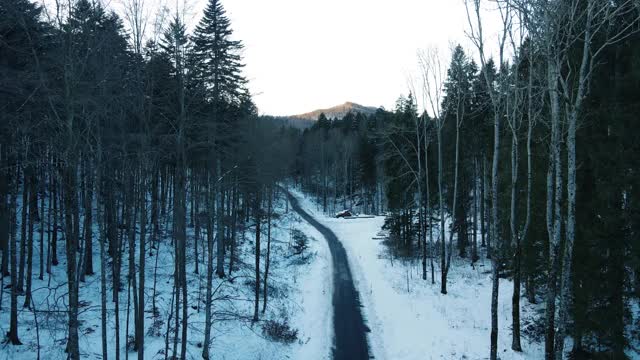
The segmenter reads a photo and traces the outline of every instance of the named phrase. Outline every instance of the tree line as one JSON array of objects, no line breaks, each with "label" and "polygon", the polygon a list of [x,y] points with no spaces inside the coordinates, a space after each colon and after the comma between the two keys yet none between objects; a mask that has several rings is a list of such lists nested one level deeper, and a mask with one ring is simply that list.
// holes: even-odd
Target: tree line
[{"label": "tree line", "polygon": [[[639,335],[632,330],[632,304],[640,299],[640,247],[638,150],[636,114],[640,105],[639,4],[631,1],[558,1],[514,0],[495,2],[465,1],[471,52],[457,46],[451,50],[448,67],[434,48],[419,53],[420,74],[407,95],[399,97],[393,110],[379,109],[375,115],[349,114],[342,119],[328,119],[322,114],[315,125],[302,133],[293,170],[296,181],[313,194],[326,213],[345,209],[385,215],[390,249],[395,255],[422,261],[422,279],[438,285],[445,295],[452,258],[465,259],[473,266],[482,255],[492,261],[491,359],[497,358],[499,278],[510,278],[514,284],[512,299],[512,350],[522,352],[521,295],[530,303],[543,303],[547,306],[537,334],[544,340],[546,359],[562,359],[567,335],[573,339],[572,356],[624,359]],[[486,6],[495,6],[502,22],[494,57],[489,57],[482,15]]]}]

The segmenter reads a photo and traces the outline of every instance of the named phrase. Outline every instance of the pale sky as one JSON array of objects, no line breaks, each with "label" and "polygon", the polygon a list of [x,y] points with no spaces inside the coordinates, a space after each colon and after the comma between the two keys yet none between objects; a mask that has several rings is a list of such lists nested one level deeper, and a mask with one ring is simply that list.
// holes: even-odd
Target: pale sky
[{"label": "pale sky", "polygon": [[[245,74],[250,82],[250,88],[261,114],[280,115],[291,115],[328,107],[351,101],[364,105],[391,108],[399,95],[408,93],[408,78],[417,77],[417,50],[436,45],[448,63],[450,43],[461,43],[469,52],[475,50],[466,38],[467,20],[463,0],[227,0],[223,1],[237,38],[244,42]],[[198,6],[204,6],[207,0],[199,0]],[[493,29],[497,27],[494,14]],[[488,30],[486,38],[492,38]]]},{"label": "pale sky", "polygon": [[[241,40],[245,46],[243,57],[250,90],[261,114],[276,115],[292,115],[329,107],[351,101],[364,105],[392,109],[397,98],[409,92],[411,79],[420,79],[417,54],[420,49],[437,47],[444,63],[448,63],[452,46],[460,42],[467,52],[475,57],[477,52],[465,35],[468,24],[463,0],[222,0],[234,32],[234,38]],[[191,30],[196,24],[209,0],[144,0],[146,7],[157,9],[165,5],[173,8],[177,3],[188,8],[185,20]],[[484,22],[486,43],[496,43],[500,20],[496,11],[486,13]],[[155,10],[149,10],[148,31],[151,31]],[[131,0],[101,0],[113,5],[122,4]]]}]

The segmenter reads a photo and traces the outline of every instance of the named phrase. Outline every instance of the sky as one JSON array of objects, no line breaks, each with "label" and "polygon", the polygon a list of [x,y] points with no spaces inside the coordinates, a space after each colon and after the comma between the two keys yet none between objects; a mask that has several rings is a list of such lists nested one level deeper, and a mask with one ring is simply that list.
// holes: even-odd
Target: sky
[{"label": "sky", "polygon": [[[453,46],[460,43],[470,55],[478,53],[464,34],[468,24],[463,0],[222,0],[234,32],[234,38],[243,41],[244,72],[249,82],[249,88],[261,114],[274,115],[293,115],[330,107],[349,101],[364,105],[392,109],[398,96],[408,94],[412,81],[416,89],[422,87],[419,83],[418,50],[436,47],[444,63],[448,63]],[[163,6],[174,8],[175,4],[187,8],[185,20],[189,28],[194,28],[209,0],[144,0],[146,6],[156,9]],[[500,22],[497,12],[489,11],[484,15],[485,38],[488,43],[495,43]],[[117,6],[129,0],[103,0]]]},{"label": "sky", "polygon": [[[223,4],[231,21],[236,37],[244,42],[245,74],[250,82],[249,86],[261,114],[278,115],[292,115],[337,105],[349,101],[368,106],[391,108],[400,95],[409,93],[411,79],[419,79],[417,54],[418,50],[436,46],[447,63],[452,44],[461,43],[470,53],[475,50],[466,37],[467,19],[463,0],[225,0]],[[497,29],[497,14],[490,14],[487,19],[492,20],[486,27]],[[206,6],[206,0],[199,0],[197,7]],[[488,40],[496,36],[487,30]]]}]

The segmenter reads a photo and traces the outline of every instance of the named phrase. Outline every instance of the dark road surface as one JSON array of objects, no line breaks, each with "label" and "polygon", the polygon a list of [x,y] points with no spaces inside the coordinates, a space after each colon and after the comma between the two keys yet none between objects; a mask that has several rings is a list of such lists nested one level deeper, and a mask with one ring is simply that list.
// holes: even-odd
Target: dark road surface
[{"label": "dark road surface", "polygon": [[336,360],[349,360],[370,359],[366,333],[370,330],[365,325],[360,309],[360,303],[358,294],[354,287],[346,253],[344,248],[333,232],[321,224],[301,208],[296,198],[288,193],[288,197],[293,208],[297,213],[320,232],[328,242],[333,261],[333,297],[332,301],[334,310],[334,331],[335,337],[334,341],[333,356]]}]

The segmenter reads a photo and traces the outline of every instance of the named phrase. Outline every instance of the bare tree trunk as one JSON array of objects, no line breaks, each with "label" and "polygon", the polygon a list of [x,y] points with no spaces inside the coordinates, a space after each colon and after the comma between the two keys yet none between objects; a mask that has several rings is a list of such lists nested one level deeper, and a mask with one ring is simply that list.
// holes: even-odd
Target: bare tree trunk
[{"label": "bare tree trunk", "polygon": [[212,178],[209,181],[209,191],[207,195],[207,209],[209,216],[207,219],[207,280],[205,306],[205,324],[204,335],[203,354],[202,352],[203,359],[208,360],[210,357],[209,351],[211,338],[212,313],[211,315],[212,299],[213,265],[213,243],[214,239],[213,235],[214,231],[213,226],[213,215],[215,211],[214,206],[215,199],[211,199],[215,196],[215,186]]},{"label": "bare tree trunk", "polygon": [[477,157],[474,157],[473,162],[473,225],[473,240],[471,262],[473,266],[478,259],[477,238],[478,224],[478,174]]},{"label": "bare tree trunk", "polygon": [[[525,223],[521,232],[521,240],[524,245],[533,240],[528,237],[528,231],[531,220],[531,200],[533,179],[532,160],[532,136],[537,114],[534,114],[534,102],[533,104],[534,94],[533,76],[534,70],[532,66],[529,71],[527,92],[528,100],[528,111],[527,134],[526,144],[527,150],[527,184],[526,207]],[[533,282],[530,274],[526,274],[526,285],[525,283],[527,297],[530,303],[536,303]],[[533,64],[533,52],[529,50],[529,64]],[[532,248],[532,246],[528,246],[528,248]]]},{"label": "bare tree trunk", "polygon": [[418,169],[418,173],[416,179],[418,190],[419,202],[418,200],[419,218],[419,242],[422,253],[422,279],[427,280],[427,265],[426,260],[427,256],[426,233],[424,225],[425,223],[423,207],[424,198],[422,188],[422,160],[420,134],[421,136],[420,125],[426,126],[427,125],[422,123],[417,116],[415,119],[416,143],[416,148]]},{"label": "bare tree trunk", "polygon": [[78,202],[76,190],[76,170],[75,159],[68,159],[69,163],[64,167],[65,174],[64,179],[65,187],[64,196],[66,240],[66,247],[69,306],[68,313],[68,333],[67,352],[70,359],[76,360],[80,358],[79,351],[78,324],[78,295],[77,272],[77,261],[76,254],[78,241],[79,227],[79,218],[77,215]]},{"label": "bare tree trunk", "polygon": [[187,216],[186,211],[186,186],[185,182],[186,166],[185,156],[183,144],[182,132],[181,130],[178,148],[178,163],[176,171],[176,177],[174,181],[174,225],[175,231],[176,265],[175,282],[176,292],[176,332],[174,342],[174,353],[177,354],[177,335],[180,324],[179,318],[180,308],[180,303],[179,298],[181,289],[183,297],[182,305],[183,317],[182,321],[181,358],[185,359],[186,354],[187,334],[187,306],[186,261],[186,220]]},{"label": "bare tree trunk", "polygon": [[[131,288],[132,280],[130,276],[128,276],[127,293],[126,313],[125,332],[125,360],[129,360],[129,330],[130,318],[131,296]],[[136,346],[135,341],[135,335],[134,338],[134,344],[133,342],[134,351],[136,350],[135,347]]]},{"label": "bare tree trunk", "polygon": [[[571,279],[571,271],[574,247],[576,219],[576,179],[577,169],[576,146],[576,137],[578,117],[582,110],[582,105],[587,93],[593,66],[594,59],[598,54],[600,50],[594,51],[592,47],[594,32],[603,24],[611,19],[599,20],[595,18],[600,10],[596,6],[610,6],[606,4],[602,5],[601,1],[588,0],[586,4],[586,23],[584,27],[584,32],[579,36],[584,36],[582,47],[582,56],[578,79],[578,86],[575,97],[567,112],[568,121],[567,138],[566,142],[567,150],[567,206],[566,235],[562,265],[561,290],[559,306],[559,315],[555,343],[555,360],[561,360],[564,355],[564,345],[570,314],[569,315],[572,298]],[[565,87],[565,99],[568,95]],[[601,49],[610,43],[606,42]]]},{"label": "bare tree trunk", "polygon": [[487,247],[487,257],[489,257],[490,251],[490,244],[486,240],[486,228],[485,230],[486,222],[486,198],[487,194],[486,187],[487,184],[486,179],[486,159],[484,153],[482,156],[482,172],[480,190],[480,221],[481,243],[481,247]]},{"label": "bare tree trunk", "polygon": [[172,290],[171,298],[171,302],[169,306],[169,313],[165,335],[165,350],[164,348],[165,360],[169,359],[169,335],[171,326],[171,322],[173,315],[173,306],[176,292],[175,285]]},{"label": "bare tree trunk", "polygon": [[[107,194],[108,199],[107,202],[112,209],[107,209],[107,213],[110,214],[111,224],[110,223],[111,230],[107,229],[108,232],[113,230],[113,242],[109,242],[113,246],[112,251],[113,292],[113,296],[115,315],[115,356],[116,360],[120,360],[120,298],[119,300],[120,284],[121,258],[122,252],[121,247],[123,242],[121,234],[117,232],[116,228],[117,218],[117,205],[114,200],[112,192],[110,190]],[[113,189],[111,186],[109,190]]]},{"label": "bare tree trunk", "polygon": [[433,237],[432,211],[430,193],[429,160],[429,145],[427,135],[427,123],[425,122],[423,129],[423,138],[425,153],[424,164],[425,170],[426,204],[426,215],[428,220],[427,224],[429,231],[430,264],[431,270],[431,280],[432,284],[435,284],[434,256],[435,253]]},{"label": "bare tree trunk", "polygon": [[268,276],[270,263],[271,241],[271,228],[272,206],[273,189],[270,185],[267,190],[268,192],[268,201],[267,224],[267,252],[265,262],[264,282],[263,289],[263,303],[262,312],[265,313],[267,304],[268,288]]},{"label": "bare tree trunk", "polygon": [[50,175],[51,179],[51,187],[52,189],[51,200],[53,204],[53,212],[52,219],[53,221],[51,239],[51,265],[56,266],[58,265],[57,249],[58,229],[58,188],[56,172],[57,171],[56,166],[57,168],[55,157],[53,157],[53,162],[51,171]]},{"label": "bare tree trunk", "polygon": [[557,284],[557,277],[560,267],[561,215],[562,189],[562,168],[560,152],[560,99],[558,91],[558,83],[559,69],[555,58],[550,58],[548,62],[549,91],[551,108],[551,133],[550,160],[547,184],[547,217],[550,243],[550,265],[548,277],[547,303],[545,319],[545,359],[550,360],[554,358],[555,319]]},{"label": "bare tree trunk", "polygon": [[183,300],[182,305],[182,331],[181,354],[181,358],[186,359],[187,346],[188,324],[188,293],[186,277],[186,235],[185,237],[181,252],[181,271],[180,271]]},{"label": "bare tree trunk", "polygon": [[[127,289],[128,297],[133,293],[134,326],[135,333],[133,350],[138,351],[138,335],[137,333],[139,317],[138,300],[138,294],[136,278],[135,255],[136,229],[137,208],[136,204],[139,203],[134,186],[135,170],[132,169],[129,178],[129,185],[130,193],[128,194],[126,202],[130,212],[127,217],[129,251],[129,267],[128,278],[131,289]],[[129,308],[129,302],[128,300],[127,308]],[[126,334],[129,335],[127,330]]]},{"label": "bare tree trunk", "polygon": [[[117,252],[119,247],[118,243],[117,216],[117,206],[115,197],[113,183],[112,185],[110,179],[106,178],[105,181],[105,219],[106,232],[108,243],[108,255],[113,258],[113,265],[115,266],[116,262]],[[109,169],[107,167],[107,175]]]},{"label": "bare tree trunk", "polygon": [[438,160],[438,185],[439,205],[440,225],[441,269],[441,294],[447,294],[447,288],[446,255],[445,232],[444,196],[442,185],[442,175],[443,171],[442,154],[442,119],[438,117],[436,126],[437,128]]},{"label": "bare tree trunk", "polygon": [[167,166],[163,166],[159,168],[160,183],[160,205],[159,203],[160,210],[160,216],[164,218],[166,215],[167,197],[168,187],[167,182],[168,184]]},{"label": "bare tree trunk", "polygon": [[229,271],[230,278],[234,268],[234,264],[236,255],[235,252],[237,240],[237,228],[238,214],[239,202],[238,183],[237,174],[234,178],[233,197],[232,222],[232,231],[230,248]]},{"label": "bare tree trunk", "polygon": [[194,246],[195,268],[194,272],[197,276],[199,273],[199,256],[198,245],[201,235],[201,222],[199,218],[200,204],[199,194],[200,192],[200,178],[194,170],[192,178],[193,185],[192,186],[192,190],[195,194],[192,194],[192,205],[196,209],[192,209],[192,213],[195,213],[193,221],[194,223]]},{"label": "bare tree trunk", "polygon": [[[10,231],[11,235],[9,240],[10,246],[10,256],[11,268],[10,272],[11,276],[11,294],[10,325],[8,335],[7,333],[8,341],[13,345],[23,345],[19,339],[18,328],[18,288],[12,284],[17,284],[18,278],[17,258],[16,260],[17,251],[16,247],[17,241],[17,208],[18,174],[17,169],[13,170],[17,173],[10,177],[12,179],[10,195],[10,203],[9,207],[10,215]],[[15,164],[13,168],[17,168]]]},{"label": "bare tree trunk", "polygon": [[[218,205],[217,212],[217,230],[218,234],[217,245],[217,260],[216,273],[219,278],[223,278],[225,276],[224,267],[224,256],[225,248],[224,250],[225,241],[224,237],[225,233],[224,218],[225,190],[222,181],[218,181],[219,193]],[[223,177],[222,167],[220,158],[217,161],[217,176]]]},{"label": "bare tree trunk", "polygon": [[514,117],[511,124],[512,131],[511,156],[511,189],[510,228],[512,241],[515,242],[514,266],[514,274],[513,281],[514,285],[512,297],[512,351],[522,352],[520,337],[520,301],[521,279],[521,242],[519,233],[517,228],[516,207],[516,196],[518,181],[519,156],[518,149],[517,126],[515,123],[516,119]]},{"label": "bare tree trunk", "polygon": [[92,229],[93,223],[92,209],[93,199],[93,181],[93,171],[89,162],[87,160],[86,179],[85,211],[84,226],[85,249],[84,264],[84,275],[94,275],[93,264],[93,248],[92,244],[93,240],[93,233]]},{"label": "bare tree trunk", "polygon": [[158,243],[155,254],[155,263],[154,268],[153,283],[152,304],[152,311],[154,318],[158,316],[159,315],[159,311],[156,305],[156,299],[157,295],[156,291],[157,287],[157,277],[158,261],[160,249],[160,243]]},{"label": "bare tree trunk", "polygon": [[136,338],[138,353],[138,360],[144,360],[144,325],[145,313],[144,309],[145,299],[145,269],[146,255],[145,251],[147,217],[146,210],[146,179],[144,166],[142,166],[142,171],[140,175],[140,188],[139,192],[140,206],[140,226],[139,249],[139,271],[138,318],[136,324]]},{"label": "bare tree trunk", "polygon": [[195,224],[195,214],[194,214],[196,207],[196,196],[195,198],[196,190],[196,173],[193,168],[190,173],[190,177],[189,185],[190,189],[189,194],[189,199],[190,203],[189,210],[189,227],[193,228]]},{"label": "bare tree trunk", "polygon": [[[52,243],[52,234],[54,230],[52,227],[53,213],[53,203],[54,197],[53,198],[54,189],[53,187],[54,183],[54,179],[53,172],[49,172],[49,200],[47,218],[47,246],[46,267],[46,271],[50,278],[51,271]],[[53,166],[52,162],[50,166]]]},{"label": "bare tree trunk", "polygon": [[[233,185],[232,183],[227,192],[226,201],[226,214],[225,219],[226,231],[225,240],[226,238],[225,246],[229,246],[229,241],[231,238],[231,223],[229,222],[232,217],[232,201],[233,189]],[[222,176],[226,176],[228,174],[228,170],[227,172]]]},{"label": "bare tree trunk", "polygon": [[100,143],[99,142],[97,151],[98,155],[96,189],[97,199],[98,197],[96,219],[97,217],[99,235],[100,263],[101,291],[101,334],[102,356],[103,359],[108,359],[108,354],[107,339],[108,335],[107,322],[107,304],[106,271],[107,262],[105,250],[105,228],[103,219],[104,213],[104,209],[101,213],[100,209],[103,209],[100,203],[100,199],[104,200],[104,196],[101,192],[102,186],[102,152]]},{"label": "bare tree trunk", "polygon": [[33,170],[31,170],[29,176],[29,214],[27,260],[26,289],[24,307],[30,309],[31,305],[32,280],[33,270],[34,223],[35,223],[37,214],[37,192],[35,174]]},{"label": "bare tree trunk", "polygon": [[151,223],[152,227],[151,244],[152,242],[151,249],[157,249],[157,244],[159,233],[159,219],[158,202],[158,198],[160,171],[158,165],[154,165],[154,169],[153,173],[151,195]]},{"label": "bare tree trunk", "polygon": [[259,311],[260,283],[260,254],[261,250],[260,246],[261,224],[261,195],[262,189],[258,188],[256,193],[256,197],[254,205],[254,215],[256,224],[255,247],[255,294],[254,311],[253,322],[258,321],[259,317]]},{"label": "bare tree trunk", "polygon": [[[42,195],[40,206],[40,225],[39,229],[40,231],[39,238],[40,236],[39,263],[40,266],[39,271],[39,279],[43,281],[44,275],[44,260],[45,262],[44,253],[44,237],[45,215],[46,181],[45,172],[43,169],[40,173],[41,179],[40,184],[40,188]],[[36,206],[37,209],[37,203]]]},{"label": "bare tree trunk", "polygon": [[17,284],[18,293],[23,295],[24,291],[24,286],[25,264],[26,257],[25,255],[27,239],[27,233],[28,211],[28,186],[27,169],[23,164],[22,178],[23,178],[22,194],[21,223],[21,230],[19,264],[19,276]]},{"label": "bare tree trunk", "polygon": [[[500,128],[500,114],[496,113],[494,117],[494,148],[492,174],[491,191],[491,195],[492,205],[491,238],[493,242],[493,250],[495,251],[499,245],[498,238],[499,227],[498,202],[498,182],[499,150]],[[490,350],[491,360],[497,359],[498,320],[498,307],[499,285],[499,255],[495,252],[492,256],[492,290],[491,313],[491,348]]]},{"label": "bare tree trunk", "polygon": [[[173,358],[177,358],[178,354],[178,343],[180,323],[179,316],[180,318],[180,282],[181,278],[180,274],[181,268],[181,247],[179,244],[181,237],[181,230],[185,225],[186,219],[186,215],[180,205],[178,200],[183,192],[178,189],[173,190],[174,195],[173,200],[174,207],[173,224],[173,241],[175,257],[174,276],[175,310],[176,322],[174,329],[173,354]],[[174,180],[174,187],[179,187],[182,181],[177,178],[181,175],[176,174],[176,178]],[[177,173],[181,170],[176,169]]]},{"label": "bare tree trunk", "polygon": [[86,196],[87,182],[86,177],[87,161],[81,153],[79,156],[79,180],[80,184],[78,184],[78,205],[74,217],[78,219],[78,235],[77,242],[78,240],[77,253],[77,278],[78,283],[85,283],[84,260],[85,247],[86,239],[84,235],[87,228],[83,221],[82,230],[80,227],[80,209],[86,205]]}]

